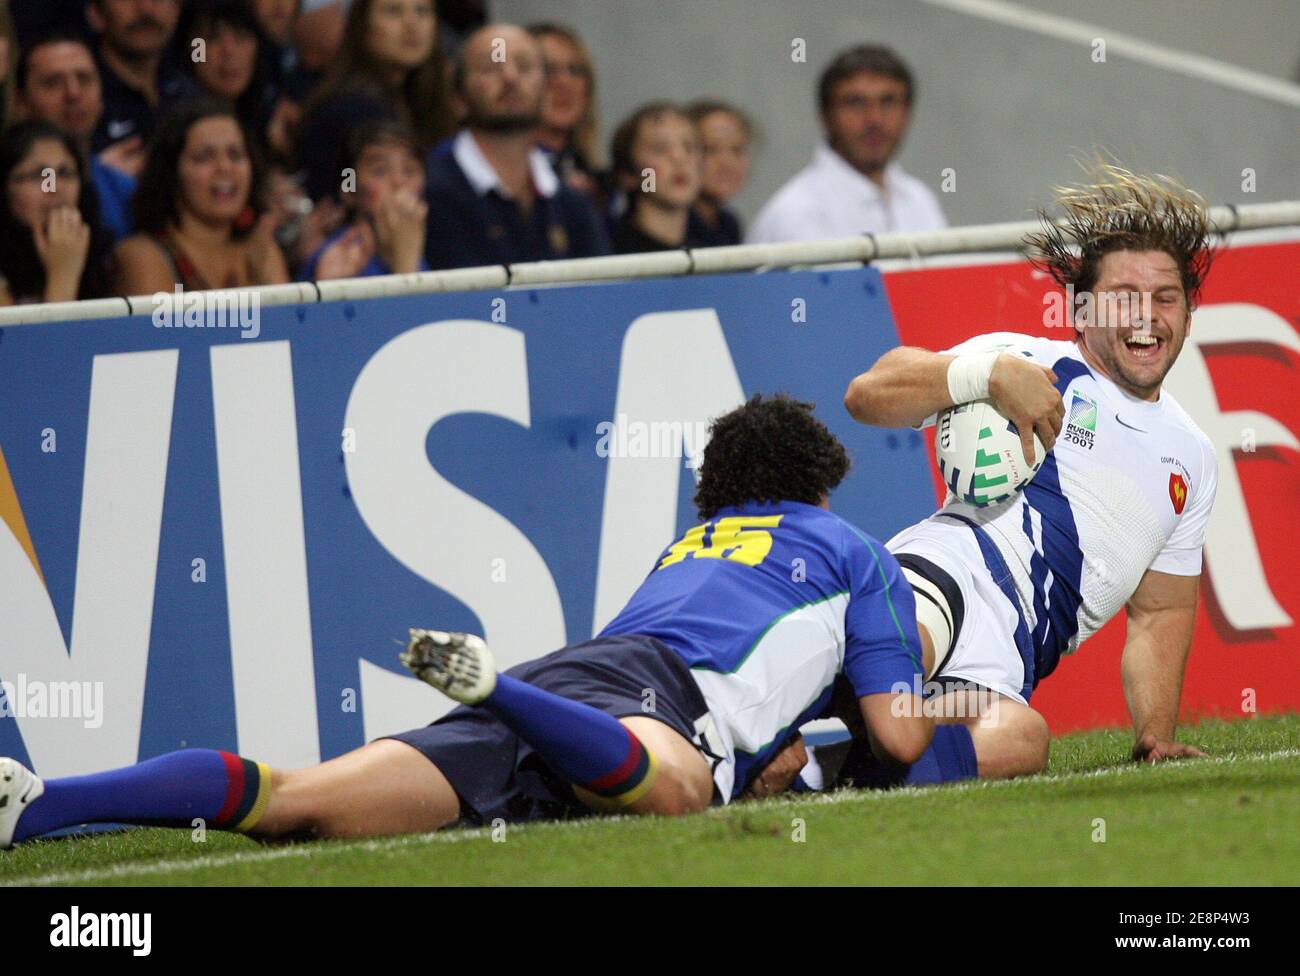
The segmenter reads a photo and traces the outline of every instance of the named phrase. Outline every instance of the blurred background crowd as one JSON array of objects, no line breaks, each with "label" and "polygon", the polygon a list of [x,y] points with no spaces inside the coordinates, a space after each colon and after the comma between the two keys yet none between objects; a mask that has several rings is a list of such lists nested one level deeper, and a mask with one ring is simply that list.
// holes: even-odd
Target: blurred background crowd
[{"label": "blurred background crowd", "polygon": [[909,66],[885,45],[846,46],[819,75],[815,98],[826,137],[807,165],[774,194],[746,229],[729,204],[745,187],[759,133],[746,109],[711,95],[690,102],[648,101],[608,128],[597,117],[598,68],[578,29],[565,23],[491,24],[482,0],[0,0],[0,304],[264,284],[740,243],[842,236],[868,231],[933,229],[946,224],[934,194],[893,160],[909,125],[915,83]]},{"label": "blurred background crowd", "polygon": [[[769,4],[766,26],[739,15],[745,5],[639,4],[465,0],[0,0],[0,304],[255,285],[752,242],[772,242],[942,228],[948,206],[960,221],[1014,219],[1044,170],[1109,136],[1206,175],[1218,203],[1255,190],[1256,173],[1269,200],[1295,195],[1295,134],[1266,121],[1294,119],[1292,82],[1262,93],[1214,67],[1165,61],[1148,52],[1101,71],[1096,41],[1070,40],[1066,65],[1050,24],[1031,45],[1011,26],[956,20],[944,3],[829,4],[814,17]],[[889,45],[857,40],[891,36],[874,22],[886,18],[925,60],[943,95],[926,102],[928,128],[918,137],[927,172],[913,176],[898,161],[919,101],[914,68]],[[1230,44],[1216,23],[1232,11],[1203,15],[1186,43]],[[601,80],[615,90],[621,118],[599,118]],[[935,55],[939,49],[965,50],[963,38],[986,54],[976,61]],[[817,41],[813,66],[804,66],[796,27]],[[1250,51],[1268,53],[1269,23],[1259,20]],[[765,162],[757,200],[750,175],[756,155]],[[1160,15],[1153,30],[1178,33],[1179,22]],[[966,185],[980,188],[959,199],[954,192],[959,167]],[[1240,103],[1261,114],[1214,110]],[[646,96],[687,91],[682,101]],[[513,12],[519,24],[491,20]]]}]

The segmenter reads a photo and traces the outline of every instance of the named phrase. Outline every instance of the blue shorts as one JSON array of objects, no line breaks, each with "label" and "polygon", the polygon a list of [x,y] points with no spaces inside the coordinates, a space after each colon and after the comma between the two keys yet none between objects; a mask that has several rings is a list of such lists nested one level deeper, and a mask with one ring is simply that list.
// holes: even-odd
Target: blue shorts
[{"label": "blue shorts", "polygon": [[[461,801],[461,825],[480,826],[498,819],[514,822],[587,816],[592,812],[576,798],[571,787],[532,748],[503,723],[484,709],[460,706],[427,727],[384,737],[403,741],[419,750],[445,775]],[[647,716],[663,722],[690,741],[697,741],[696,723],[709,713],[703,696],[682,656],[655,638],[636,635],[602,637],[563,648],[544,657],[509,668],[505,673],[563,697],[590,705],[614,717]]]}]

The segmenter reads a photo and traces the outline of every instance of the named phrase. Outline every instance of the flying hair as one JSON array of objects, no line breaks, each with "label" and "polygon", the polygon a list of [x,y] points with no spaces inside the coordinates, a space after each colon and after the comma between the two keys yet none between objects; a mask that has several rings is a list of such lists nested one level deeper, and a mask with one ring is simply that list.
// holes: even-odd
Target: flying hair
[{"label": "flying hair", "polygon": [[1052,187],[1056,205],[1065,214],[1055,218],[1048,209],[1036,211],[1043,228],[1025,237],[1022,243],[1034,267],[1050,275],[1061,287],[1078,295],[1092,292],[1097,280],[1101,258],[1114,251],[1160,251],[1169,255],[1178,267],[1189,309],[1195,307],[1215,252],[1208,240],[1212,231],[1206,200],[1171,176],[1138,174],[1098,154],[1079,163],[1088,179],[1080,184]]}]

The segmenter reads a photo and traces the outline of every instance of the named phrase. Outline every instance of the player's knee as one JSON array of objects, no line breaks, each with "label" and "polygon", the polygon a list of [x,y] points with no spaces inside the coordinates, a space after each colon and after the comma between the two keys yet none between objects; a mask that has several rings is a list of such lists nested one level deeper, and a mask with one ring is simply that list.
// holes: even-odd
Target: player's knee
[{"label": "player's knee", "polygon": [[633,716],[622,719],[623,723],[636,735],[652,758],[653,782],[630,808],[631,812],[672,816],[698,812],[708,807],[712,801],[713,783],[711,771],[696,747],[686,738],[668,726],[654,719]]},{"label": "player's knee", "polygon": [[1046,721],[1040,714],[1027,706],[1003,702],[997,711],[996,718],[990,715],[969,725],[976,751],[980,777],[988,779],[1003,779],[1040,773],[1047,768],[1050,734]]},{"label": "player's knee", "polygon": [[712,798],[712,781],[710,777],[708,788],[704,787],[698,775],[692,775],[693,770],[683,770],[671,765],[661,765],[654,786],[638,805],[635,812],[667,816],[677,816],[701,812],[709,806]]},{"label": "player's knee", "polygon": [[1030,708],[1025,708],[1017,721],[1017,737],[1020,769],[1022,775],[1044,772],[1047,768],[1050,748],[1050,731],[1044,716]]}]

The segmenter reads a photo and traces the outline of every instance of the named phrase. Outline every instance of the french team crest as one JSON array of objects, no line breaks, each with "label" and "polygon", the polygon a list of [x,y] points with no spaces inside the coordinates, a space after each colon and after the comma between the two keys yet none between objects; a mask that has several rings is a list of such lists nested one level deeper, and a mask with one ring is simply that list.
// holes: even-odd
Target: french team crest
[{"label": "french team crest", "polygon": [[1186,503],[1188,490],[1186,482],[1182,475],[1178,473],[1171,473],[1169,480],[1169,494],[1175,513],[1181,515]]}]

